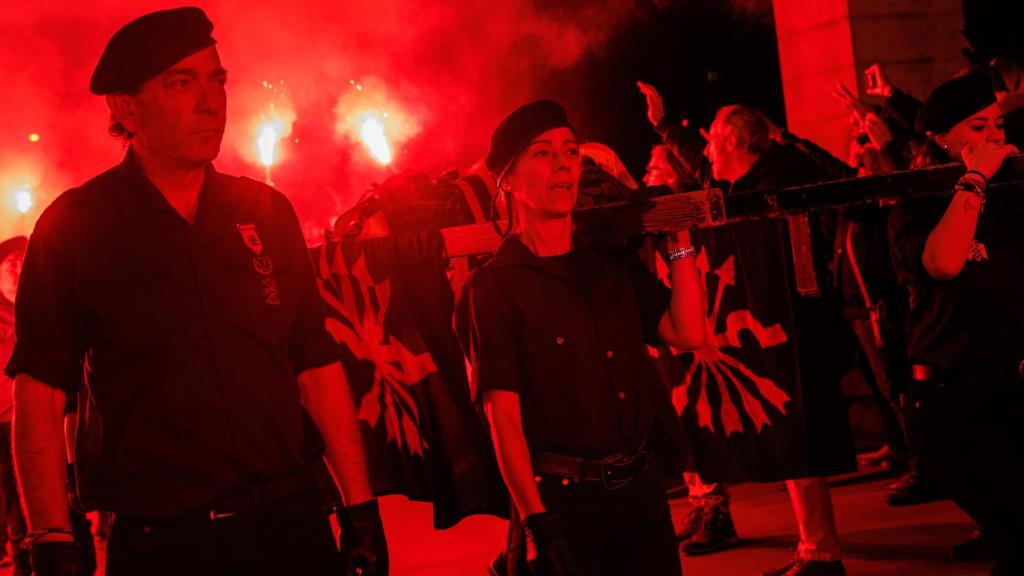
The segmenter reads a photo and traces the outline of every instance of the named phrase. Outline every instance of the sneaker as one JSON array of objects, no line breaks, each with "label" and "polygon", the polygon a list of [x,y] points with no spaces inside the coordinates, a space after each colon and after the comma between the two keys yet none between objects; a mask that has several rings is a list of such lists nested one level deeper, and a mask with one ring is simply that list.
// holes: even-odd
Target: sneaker
[{"label": "sneaker", "polygon": [[689,556],[696,556],[709,554],[720,551],[735,545],[739,540],[730,512],[724,505],[712,505],[703,507],[702,520],[697,531],[682,545],[682,552]]},{"label": "sneaker", "polygon": [[508,557],[506,551],[501,551],[491,562],[488,568],[488,576],[507,576],[508,572]]},{"label": "sneaker", "polygon": [[948,498],[936,483],[915,472],[909,472],[891,486],[886,496],[886,504],[895,507],[916,505]]},{"label": "sneaker", "polygon": [[952,546],[950,550],[950,555],[952,560],[958,562],[994,562],[994,551],[992,541],[986,534],[979,530],[974,532],[969,540]]},{"label": "sneaker", "polygon": [[845,568],[841,560],[827,561],[807,560],[799,557],[795,557],[790,562],[778,568],[765,571],[762,576],[846,576]]},{"label": "sneaker", "polygon": [[690,510],[684,518],[680,530],[676,533],[677,541],[682,542],[687,541],[695,535],[699,530],[702,522],[704,507],[697,505],[693,505]]}]

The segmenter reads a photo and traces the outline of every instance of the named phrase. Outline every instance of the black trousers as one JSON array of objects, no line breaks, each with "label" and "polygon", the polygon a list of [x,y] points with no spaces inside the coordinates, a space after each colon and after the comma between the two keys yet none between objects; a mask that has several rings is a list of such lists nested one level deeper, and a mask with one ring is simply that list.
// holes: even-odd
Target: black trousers
[{"label": "black trousers", "polygon": [[268,505],[233,516],[214,520],[207,518],[177,521],[153,521],[116,514],[107,545],[106,576],[234,576],[299,574],[314,576],[336,576],[342,573],[336,543],[324,507],[290,501]]},{"label": "black trousers", "polygon": [[996,550],[996,565],[993,574],[1024,574],[1024,492],[1020,489],[1024,478],[1024,429],[1017,413],[1024,398],[1024,381],[969,382],[947,377],[939,380],[911,382],[906,399],[908,405],[907,418],[917,418],[922,432],[923,458],[928,468],[944,486],[956,504],[972,517],[993,540]]},{"label": "black trousers", "polygon": [[[564,523],[570,548],[578,570],[574,576],[618,576],[630,574],[649,576],[681,576],[682,570],[678,546],[664,488],[660,480],[652,470],[653,465],[645,475],[625,486],[611,490],[605,488],[601,482],[593,481],[574,482],[555,475],[540,474],[538,485],[541,498],[546,508],[559,514]],[[526,567],[521,521],[513,511],[509,535],[509,571],[512,576],[524,576],[530,573]]]},{"label": "black trousers", "polygon": [[14,467],[12,449],[12,423],[0,423],[0,503],[2,507],[3,519],[6,525],[5,540],[9,540],[13,550],[16,550],[26,535],[26,524],[22,510],[19,492]]}]

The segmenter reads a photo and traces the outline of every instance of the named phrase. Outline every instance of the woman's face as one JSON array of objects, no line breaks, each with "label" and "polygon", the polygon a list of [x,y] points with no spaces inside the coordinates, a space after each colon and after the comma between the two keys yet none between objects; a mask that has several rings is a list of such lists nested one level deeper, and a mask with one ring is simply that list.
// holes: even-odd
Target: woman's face
[{"label": "woman's face", "polygon": [[987,142],[1001,145],[1005,143],[1004,120],[1004,115],[998,103],[995,103],[953,126],[947,133],[936,135],[936,142],[944,148],[952,160],[960,160],[964,150],[973,150],[981,144]]},{"label": "woman's face", "polygon": [[538,218],[547,219],[564,217],[571,212],[576,203],[581,167],[579,145],[573,132],[567,128],[556,128],[543,133],[532,141],[520,155],[506,177],[507,184],[523,219]]},{"label": "woman's face", "polygon": [[0,295],[10,302],[14,303],[19,281],[24,254],[21,251],[10,254],[0,262]]},{"label": "woman's face", "polygon": [[662,146],[657,146],[652,151],[643,181],[648,186],[664,185],[674,189],[678,181],[678,177],[668,159],[669,150]]}]

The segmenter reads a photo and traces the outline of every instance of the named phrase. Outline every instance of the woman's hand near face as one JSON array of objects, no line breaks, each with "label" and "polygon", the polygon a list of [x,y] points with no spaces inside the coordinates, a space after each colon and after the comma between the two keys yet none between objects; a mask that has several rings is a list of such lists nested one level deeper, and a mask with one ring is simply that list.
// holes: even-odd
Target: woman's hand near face
[{"label": "woman's hand near face", "polygon": [[988,179],[992,178],[1008,155],[1020,153],[1015,146],[1008,144],[1000,144],[992,142],[985,142],[975,147],[965,146],[962,152],[962,156],[968,170],[974,170],[982,173]]}]

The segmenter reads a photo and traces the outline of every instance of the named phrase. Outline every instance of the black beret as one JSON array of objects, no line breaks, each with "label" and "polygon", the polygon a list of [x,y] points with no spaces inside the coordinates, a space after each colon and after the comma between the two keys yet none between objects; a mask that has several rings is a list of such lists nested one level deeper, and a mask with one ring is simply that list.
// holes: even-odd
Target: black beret
[{"label": "black beret", "polygon": [[1,261],[11,254],[25,251],[28,243],[28,238],[24,236],[16,236],[0,242],[0,261]]},{"label": "black beret", "polygon": [[947,81],[941,84],[932,91],[919,111],[916,120],[916,129],[921,132],[936,133],[945,133],[957,124],[996,102],[992,73],[985,69],[977,69]]},{"label": "black beret", "polygon": [[563,127],[575,131],[563,107],[553,100],[543,99],[526,104],[515,110],[504,119],[493,132],[489,151],[485,160],[486,167],[499,181],[531,141],[548,130]]},{"label": "black beret", "polygon": [[90,84],[91,92],[98,95],[135,92],[147,81],[155,77],[186,57],[215,44],[215,40],[211,35],[213,24],[199,7],[183,7],[149,13],[130,22],[117,31],[107,44],[93,73]]}]

